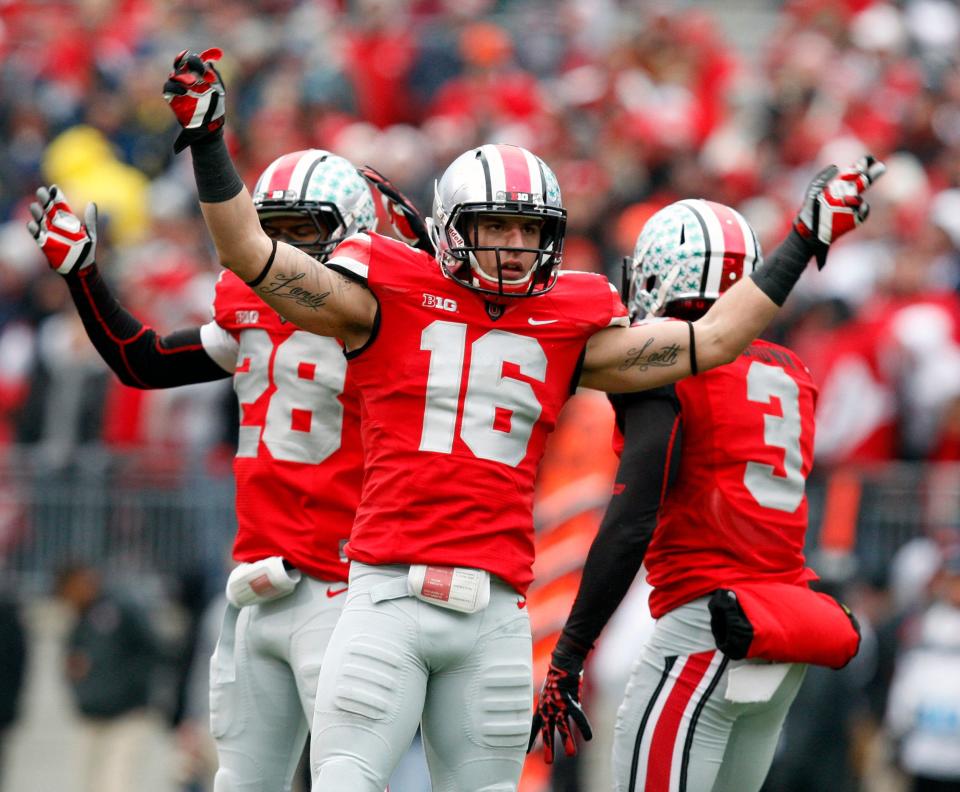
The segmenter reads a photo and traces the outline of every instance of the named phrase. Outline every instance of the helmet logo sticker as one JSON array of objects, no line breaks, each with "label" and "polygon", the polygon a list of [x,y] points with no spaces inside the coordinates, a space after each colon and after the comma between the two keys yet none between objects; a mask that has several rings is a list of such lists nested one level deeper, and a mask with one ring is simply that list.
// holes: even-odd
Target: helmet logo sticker
[{"label": "helmet logo sticker", "polygon": [[496,200],[501,201],[534,202],[539,203],[538,197],[528,192],[505,192],[501,191],[496,193]]}]

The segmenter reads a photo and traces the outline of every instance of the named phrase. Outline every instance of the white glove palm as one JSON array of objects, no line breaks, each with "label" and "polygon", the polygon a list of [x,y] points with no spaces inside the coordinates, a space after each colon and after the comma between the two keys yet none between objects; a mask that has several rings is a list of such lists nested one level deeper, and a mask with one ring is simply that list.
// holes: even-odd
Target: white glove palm
[{"label": "white glove palm", "polygon": [[29,209],[33,219],[27,223],[27,229],[34,238],[52,269],[63,275],[74,273],[88,266],[94,261],[97,241],[97,204],[89,203],[86,208],[83,223],[72,211],[63,194],[55,184],[49,188],[41,187],[36,192],[37,202],[31,203]]}]

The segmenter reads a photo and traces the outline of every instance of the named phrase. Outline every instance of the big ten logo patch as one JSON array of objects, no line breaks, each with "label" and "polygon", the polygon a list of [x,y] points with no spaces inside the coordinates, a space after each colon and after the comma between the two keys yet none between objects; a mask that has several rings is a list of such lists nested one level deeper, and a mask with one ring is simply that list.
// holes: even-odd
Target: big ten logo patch
[{"label": "big ten logo patch", "polygon": [[425,293],[423,293],[423,306],[437,309],[453,313],[458,312],[458,305],[456,300]]},{"label": "big ten logo patch", "polygon": [[256,324],[259,320],[259,310],[236,310],[236,323],[241,325],[244,324]]}]

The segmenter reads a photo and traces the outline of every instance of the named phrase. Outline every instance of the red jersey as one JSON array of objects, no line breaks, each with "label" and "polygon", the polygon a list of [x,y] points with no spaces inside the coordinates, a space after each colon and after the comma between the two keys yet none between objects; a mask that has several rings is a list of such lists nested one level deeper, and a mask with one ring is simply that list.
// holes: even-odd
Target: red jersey
[{"label": "red jersey", "polygon": [[235,560],[248,562],[279,554],[309,576],[345,582],[348,570],[343,551],[358,503],[362,477],[362,452],[359,429],[359,403],[339,342],[306,332],[283,320],[232,273],[224,272],[217,284],[214,305],[215,323],[202,328],[204,347],[215,361],[235,371],[233,381],[241,409],[238,448],[234,464],[238,529],[233,551]]},{"label": "red jersey", "polygon": [[378,325],[367,346],[349,354],[351,371],[362,395],[365,472],[363,494],[346,554],[352,559],[371,564],[414,563],[466,566],[488,570],[523,593],[531,582],[534,553],[532,509],[535,477],[546,441],[562,406],[575,387],[586,342],[596,332],[612,325],[627,325],[626,310],[604,276],[577,272],[562,273],[553,289],[545,295],[510,300],[491,316],[483,296],[446,277],[432,256],[376,234],[354,236],[335,250],[327,265],[362,279],[379,301]]},{"label": "red jersey", "polygon": [[805,366],[794,353],[781,346],[757,340],[734,362],[677,382],[675,389],[680,405],[682,440],[679,471],[660,508],[657,525],[645,557],[649,583],[654,587],[649,604],[654,617],[736,581],[760,579],[795,584],[817,578],[805,564],[803,549],[808,517],[805,484],[813,459],[816,389]]}]

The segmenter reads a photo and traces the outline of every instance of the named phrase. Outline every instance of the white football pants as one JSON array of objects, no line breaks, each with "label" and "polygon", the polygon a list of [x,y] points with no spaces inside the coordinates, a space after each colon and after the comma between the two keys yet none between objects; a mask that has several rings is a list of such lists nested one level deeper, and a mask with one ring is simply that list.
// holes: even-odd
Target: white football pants
[{"label": "white football pants", "polygon": [[770,767],[786,714],[799,689],[807,666],[796,664],[775,664],[752,660],[731,661],[715,648],[706,597],[673,610],[657,621],[651,640],[634,666],[616,722],[613,755],[613,768],[616,792],[758,792]]},{"label": "white football pants", "polygon": [[319,671],[330,638],[347,596],[344,582],[330,583],[304,576],[290,595],[273,601],[240,609],[227,604],[220,637],[210,663],[210,711],[211,733],[216,741],[219,765],[214,784],[214,792],[288,792],[305,743],[313,711]]},{"label": "white football pants", "polygon": [[532,645],[529,619],[524,600],[509,585],[492,577],[490,605],[479,613],[465,614],[427,603],[405,594],[406,566],[371,566],[355,562],[351,565],[350,588],[344,610],[332,636],[320,677],[312,732],[311,763],[315,789],[325,792],[381,792],[420,724],[434,792],[514,792],[518,783],[530,729],[532,706]]}]

